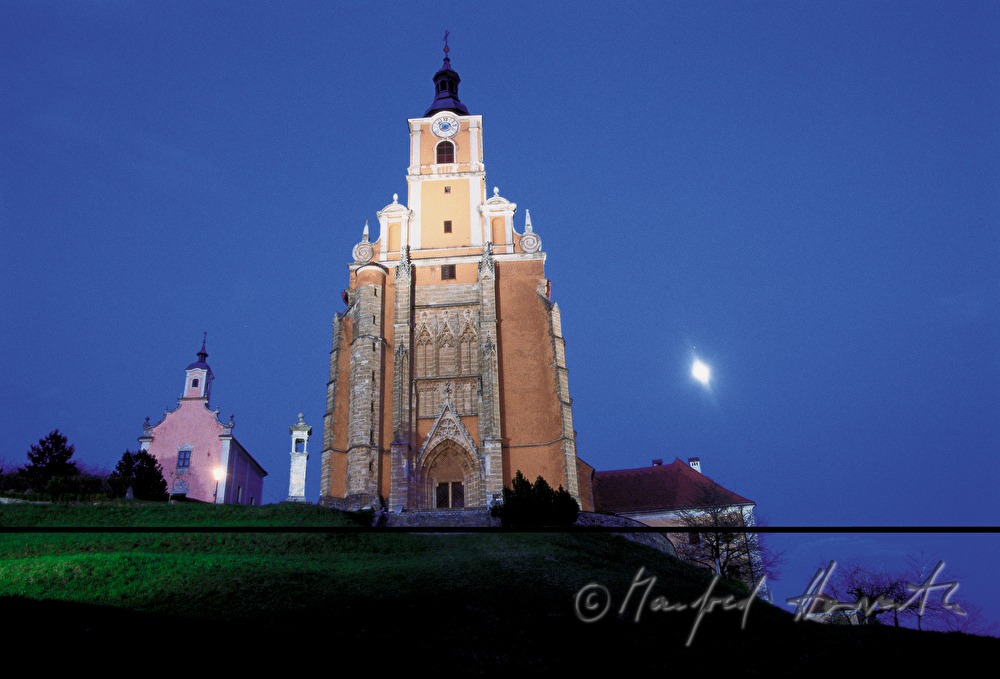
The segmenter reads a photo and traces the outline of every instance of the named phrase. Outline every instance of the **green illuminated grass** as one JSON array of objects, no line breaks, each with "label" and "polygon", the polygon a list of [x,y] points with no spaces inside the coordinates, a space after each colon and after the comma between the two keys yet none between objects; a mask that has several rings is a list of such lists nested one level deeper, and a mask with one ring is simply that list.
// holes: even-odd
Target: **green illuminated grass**
[{"label": "green illuminated grass", "polygon": [[[833,652],[862,654],[888,647],[923,651],[942,644],[947,652],[970,652],[971,644],[997,641],[939,641],[944,635],[896,630],[836,629],[792,620],[789,614],[754,600],[746,629],[740,630],[740,612],[715,612],[705,618],[691,647],[684,646],[694,620],[693,614],[644,612],[639,623],[634,621],[641,590],[623,615],[617,613],[639,568],[658,578],[651,595],[689,604],[703,594],[711,581],[708,573],[651,549],[605,534],[555,533],[400,534],[373,531],[342,533],[0,533],[0,627],[0,638],[34,642],[33,625],[51,626],[56,620],[67,636],[93,645],[107,644],[138,628],[149,634],[174,634],[179,627],[218,638],[260,635],[265,650],[293,639],[302,642],[305,654],[331,643],[380,656],[387,638],[407,653],[424,653],[429,642],[439,655],[463,662],[547,670],[571,665],[590,670],[589,654],[626,652],[643,669],[670,669],[678,662],[709,669],[718,659],[709,651],[723,641],[729,652],[741,654],[743,669],[752,669],[768,654],[785,654],[790,667],[808,668]],[[0,527],[206,527],[357,527],[358,517],[308,505],[246,507],[176,504],[121,503],[92,505],[0,505]],[[575,593],[591,582],[606,586],[614,603],[607,616],[594,624],[583,624],[574,611]],[[746,597],[746,590],[723,580],[714,594]]]}]

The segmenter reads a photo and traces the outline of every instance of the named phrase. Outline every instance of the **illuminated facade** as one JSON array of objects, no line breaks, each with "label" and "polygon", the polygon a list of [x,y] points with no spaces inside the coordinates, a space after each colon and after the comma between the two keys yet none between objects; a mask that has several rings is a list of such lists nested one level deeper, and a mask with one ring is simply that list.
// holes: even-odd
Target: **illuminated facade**
[{"label": "illuminated facade", "polygon": [[207,362],[207,354],[204,341],[196,360],[186,368],[184,386],[176,408],[164,414],[163,419],[153,426],[147,417],[139,442],[141,450],[146,450],[159,461],[171,496],[219,504],[260,504],[263,493],[263,481],[267,473],[233,435],[235,424],[232,416],[224,423],[218,419],[219,409],[211,410],[209,401],[214,374]]},{"label": "illuminated facade", "polygon": [[587,510],[592,509],[591,468],[577,456],[559,307],[549,298],[549,283],[544,274],[545,252],[526,212],[523,231],[514,229],[516,206],[495,189],[487,196],[483,151],[483,118],[470,113],[458,96],[459,75],[451,68],[446,46],[444,64],[434,76],[435,99],[422,117],[409,119],[410,144],[406,202],[394,197],[378,214],[378,237],[372,238],[367,224],[353,254],[345,310],[334,317],[322,454],[321,503],[349,509],[385,504],[390,511],[405,509],[485,508],[502,493],[518,469],[532,480],[541,474],[553,488],[563,485]]}]

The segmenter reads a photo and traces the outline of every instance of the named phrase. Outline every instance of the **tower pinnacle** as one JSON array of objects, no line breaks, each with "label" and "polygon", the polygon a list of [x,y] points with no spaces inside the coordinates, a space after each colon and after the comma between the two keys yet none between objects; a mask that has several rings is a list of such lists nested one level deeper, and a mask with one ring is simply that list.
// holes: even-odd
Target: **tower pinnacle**
[{"label": "tower pinnacle", "polygon": [[465,115],[469,114],[467,107],[459,100],[458,91],[458,86],[461,80],[457,72],[452,69],[449,56],[450,48],[448,44],[449,31],[446,31],[443,39],[444,43],[443,51],[444,57],[441,69],[434,75],[433,80],[435,84],[435,98],[428,110],[424,113],[425,118],[442,111],[451,111]]},{"label": "tower pinnacle", "polygon": [[203,342],[202,346],[200,350],[197,354],[200,362],[205,363],[208,356],[206,349],[207,335],[207,331],[203,331]]}]

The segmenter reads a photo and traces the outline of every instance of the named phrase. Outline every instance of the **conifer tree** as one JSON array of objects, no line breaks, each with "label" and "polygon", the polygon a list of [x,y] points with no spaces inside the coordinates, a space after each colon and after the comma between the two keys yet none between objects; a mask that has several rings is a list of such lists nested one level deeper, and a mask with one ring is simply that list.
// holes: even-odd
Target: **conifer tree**
[{"label": "conifer tree", "polygon": [[74,446],[68,444],[68,439],[56,429],[40,440],[37,445],[32,445],[27,454],[29,463],[19,470],[20,474],[26,478],[30,487],[34,490],[39,492],[46,491],[53,481],[61,482],[80,473],[75,462],[70,460],[74,453]]},{"label": "conifer tree", "polygon": [[133,452],[126,450],[109,479],[113,497],[125,497],[131,487],[134,499],[160,501],[165,501],[167,497],[167,484],[159,461],[147,451],[143,450]]}]

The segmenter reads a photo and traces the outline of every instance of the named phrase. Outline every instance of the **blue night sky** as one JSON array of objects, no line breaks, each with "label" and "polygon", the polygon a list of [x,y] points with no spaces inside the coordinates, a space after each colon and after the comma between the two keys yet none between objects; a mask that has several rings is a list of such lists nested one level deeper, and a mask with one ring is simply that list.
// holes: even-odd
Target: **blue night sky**
[{"label": "blue night sky", "polygon": [[[277,502],[287,495],[289,427],[300,410],[314,429],[307,479],[309,499],[317,499],[331,325],[363,223],[406,189],[407,118],[421,115],[431,101],[445,27],[469,111],[483,115],[487,185],[518,204],[518,229],[528,208],[545,249],[553,299],[562,307],[579,455],[600,470],[644,466],[653,458],[700,456],[705,474],[754,501],[772,525],[996,525],[1000,464],[1000,5],[984,2],[838,2],[492,3],[7,2],[0,5],[0,369],[6,389],[0,415],[1,459],[23,465],[27,448],[55,427],[67,434],[80,462],[108,470],[136,440],[144,418],[175,407],[186,368],[207,330],[215,407],[236,417],[235,435],[266,468],[265,501]],[[774,537],[789,559],[776,590],[781,597],[799,593],[822,560],[862,558],[875,567],[923,550],[961,575],[961,594],[1000,620],[1000,601],[990,569],[1000,552],[998,536],[811,535]],[[689,376],[694,355],[713,366],[709,390]]]}]

